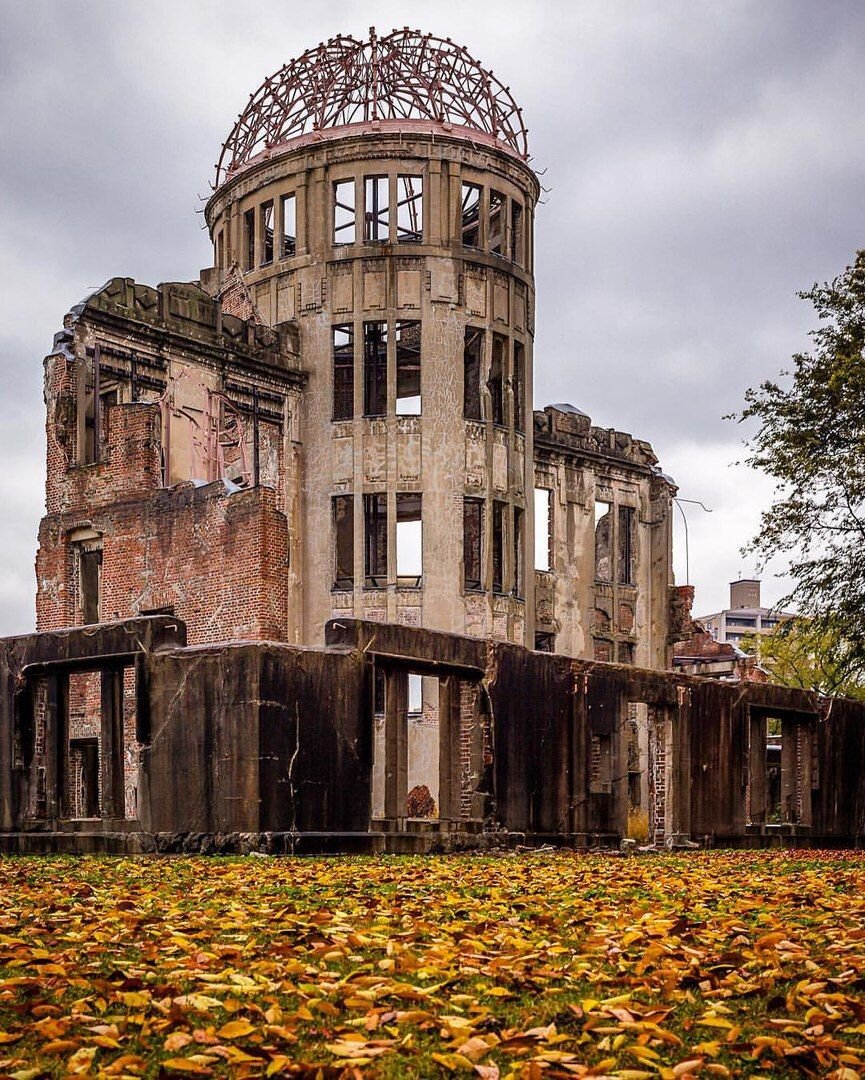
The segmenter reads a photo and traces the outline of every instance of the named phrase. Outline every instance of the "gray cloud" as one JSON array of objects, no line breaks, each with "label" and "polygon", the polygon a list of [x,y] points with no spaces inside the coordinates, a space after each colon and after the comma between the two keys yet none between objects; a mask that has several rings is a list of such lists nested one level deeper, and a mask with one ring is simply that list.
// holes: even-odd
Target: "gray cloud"
[{"label": "gray cloud", "polygon": [[[41,359],[69,306],[115,273],[148,282],[193,278],[212,258],[199,214],[220,145],[250,93],[285,61],[337,32],[365,35],[368,26],[414,25],[459,41],[510,85],[526,114],[535,164],[550,191],[538,214],[536,401],[572,400],[600,422],[649,439],[686,494],[715,504],[712,516],[691,514],[690,570],[701,610],[723,606],[726,580],[752,568],[737,555],[772,492],[762,480],[725,466],[738,456],[739,431],[720,417],[740,404],[744,388],[777,372],[806,339],[814,317],[794,293],[841,271],[862,241],[861,191],[865,124],[861,84],[865,44],[865,8],[857,0],[815,4],[802,0],[633,0],[495,5],[459,2],[339,3],[310,7],[268,0],[153,0],[137,6],[110,0],[4,0],[0,38],[0,129],[3,133],[0,212],[5,238],[0,253],[0,360],[3,404],[0,540],[6,555],[0,577],[0,634],[31,627],[35,530],[42,507]],[[680,543],[676,573],[685,578]]]}]

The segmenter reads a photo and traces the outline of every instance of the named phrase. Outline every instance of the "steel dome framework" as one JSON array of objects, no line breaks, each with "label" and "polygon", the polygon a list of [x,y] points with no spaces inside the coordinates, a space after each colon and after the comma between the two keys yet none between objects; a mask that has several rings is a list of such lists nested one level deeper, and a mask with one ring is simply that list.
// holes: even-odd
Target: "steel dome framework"
[{"label": "steel dome framework", "polygon": [[263,152],[313,131],[378,120],[430,120],[480,131],[495,138],[524,160],[528,158],[527,132],[521,113],[509,90],[463,48],[449,40],[405,28],[379,38],[373,27],[366,42],[340,35],[309,50],[267,79],[249,101],[223,146],[217,167],[217,185]]}]

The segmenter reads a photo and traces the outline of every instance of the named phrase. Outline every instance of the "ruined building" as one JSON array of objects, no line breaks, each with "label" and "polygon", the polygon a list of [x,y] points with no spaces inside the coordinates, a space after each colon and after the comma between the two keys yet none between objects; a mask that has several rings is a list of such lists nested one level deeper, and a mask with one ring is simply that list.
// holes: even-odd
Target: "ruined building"
[{"label": "ruined building", "polygon": [[[521,114],[507,89],[455,44],[406,30],[362,42],[338,37],[285,66],[252,96],[223,147],[206,211],[215,261],[196,283],[141,284],[118,276],[70,311],[45,363],[48,481],[37,559],[37,634],[0,642],[0,832],[9,847],[295,848],[465,843],[499,831],[585,842],[619,837],[638,818],[654,839],[693,834],[739,841],[777,826],[797,835],[852,836],[862,816],[855,798],[840,819],[815,781],[836,743],[817,726],[817,703],[773,688],[748,688],[753,699],[668,673],[673,642],[688,631],[689,590],[673,586],[670,507],[676,490],[646,442],[600,427],[570,404],[533,409],[534,219],[539,190]],[[786,770],[777,807],[766,805],[765,730],[768,716],[785,733]],[[862,742],[858,706],[835,714]]]}]

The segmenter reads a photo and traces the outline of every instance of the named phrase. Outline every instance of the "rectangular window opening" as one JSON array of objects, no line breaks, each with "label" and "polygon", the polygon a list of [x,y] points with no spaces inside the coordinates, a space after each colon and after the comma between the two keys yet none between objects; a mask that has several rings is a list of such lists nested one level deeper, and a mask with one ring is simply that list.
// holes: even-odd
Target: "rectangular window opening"
[{"label": "rectangular window opening", "polygon": [[115,386],[108,389],[100,389],[100,440],[102,444],[107,446],[109,439],[110,432],[109,421],[111,407],[119,403],[119,387]]},{"label": "rectangular window opening", "polygon": [[398,321],[395,326],[396,374],[396,415],[421,415],[421,321]]},{"label": "rectangular window opening", "polygon": [[71,739],[69,743],[69,755],[71,816],[76,819],[95,819],[100,817],[99,739],[95,737]]},{"label": "rectangular window opening", "polygon": [[535,634],[535,651],[550,653],[555,652],[555,633],[544,631],[537,631]]},{"label": "rectangular window opening", "polygon": [[102,564],[103,553],[101,547],[88,547],[79,548],[79,582],[80,604],[83,624],[93,624],[101,621]]},{"label": "rectangular window opening", "polygon": [[523,265],[522,226],[522,206],[517,201],[511,200],[511,210],[510,257],[512,261],[519,265]]},{"label": "rectangular window opening", "polygon": [[217,268],[223,268],[224,264],[224,230],[220,229],[217,235],[215,260]]},{"label": "rectangular window opening", "polygon": [[407,768],[406,781],[405,816],[411,819],[432,820],[439,818],[440,778],[440,725],[439,709],[440,687],[438,678],[409,671],[406,678],[407,745],[406,764]]},{"label": "rectangular window opening", "polygon": [[464,528],[464,586],[466,591],[482,591],[483,584],[483,499],[465,498],[463,506]]},{"label": "rectangular window opening", "polygon": [[461,214],[462,246],[477,248],[480,246],[480,211],[481,189],[479,185],[464,182],[462,185]]},{"label": "rectangular window opening", "polygon": [[261,213],[262,243],[262,264],[268,264],[272,262],[274,257],[274,202],[271,200],[262,204],[260,209]]},{"label": "rectangular window opening", "polygon": [[549,571],[551,567],[552,523],[551,490],[544,488],[535,488],[534,495],[535,539],[535,569],[539,571]]},{"label": "rectangular window opening", "polygon": [[386,415],[387,409],[387,323],[383,321],[364,322],[364,416],[373,417]]},{"label": "rectangular window opening", "polygon": [[353,419],[354,414],[354,328],[350,323],[332,327],[333,363],[333,420]]},{"label": "rectangular window opening", "polygon": [[297,228],[296,215],[296,195],[293,193],[282,196],[282,230],[280,250],[280,257],[284,258],[296,255],[296,232]]},{"label": "rectangular window opening", "polygon": [[515,506],[513,512],[513,594],[519,598],[524,598],[524,551],[525,513],[523,509]]},{"label": "rectangular window opening", "polygon": [[389,203],[389,176],[367,176],[364,181],[364,240],[371,242],[387,242],[389,238],[389,222],[390,218]]},{"label": "rectangular window opening", "polygon": [[355,183],[354,178],[335,182],[333,186],[333,241],[335,245],[352,244],[356,242],[355,205]]},{"label": "rectangular window opening", "polygon": [[493,593],[504,593],[505,565],[505,552],[506,548],[505,539],[504,513],[506,504],[497,500],[493,500],[492,507],[492,587]]},{"label": "rectangular window opening", "polygon": [[353,589],[354,581],[354,502],[352,495],[340,495],[332,498],[335,560],[334,575],[334,584],[337,589]]},{"label": "rectangular window opening", "polygon": [[365,573],[365,582],[368,587],[383,588],[387,586],[388,569],[387,550],[387,497],[385,493],[364,494]]},{"label": "rectangular window opening", "polygon": [[525,428],[525,350],[523,345],[515,340],[514,345],[513,390],[514,428],[519,432],[523,432]]},{"label": "rectangular window opening", "polygon": [[256,240],[255,219],[256,215],[254,209],[249,209],[244,214],[245,256],[244,270],[252,270],[255,266],[255,258]]},{"label": "rectangular window opening", "polygon": [[595,533],[595,580],[603,582],[609,582],[613,581],[612,572],[612,517],[610,504],[602,501],[595,501],[594,507]]},{"label": "rectangular window opening", "polygon": [[481,359],[483,346],[483,331],[472,327],[466,327],[464,339],[464,418],[478,421],[482,420],[480,385]]},{"label": "rectangular window opening", "polygon": [[396,541],[397,585],[404,587],[420,587],[422,580],[423,549],[422,538],[422,500],[420,494],[397,494],[396,505]]},{"label": "rectangular window opening", "polygon": [[631,584],[635,583],[634,534],[635,512],[633,507],[621,506],[618,509],[618,583],[623,584]]},{"label": "rectangular window opening", "polygon": [[493,254],[503,254],[504,248],[504,228],[506,200],[504,194],[490,189],[488,224],[489,252]]},{"label": "rectangular window opening", "polygon": [[492,356],[487,384],[491,401],[491,417],[494,424],[503,426],[505,422],[504,397],[504,371],[507,339],[500,335],[494,333]]},{"label": "rectangular window opening", "polygon": [[400,175],[397,179],[397,214],[396,229],[398,242],[421,242],[423,238],[423,176]]}]

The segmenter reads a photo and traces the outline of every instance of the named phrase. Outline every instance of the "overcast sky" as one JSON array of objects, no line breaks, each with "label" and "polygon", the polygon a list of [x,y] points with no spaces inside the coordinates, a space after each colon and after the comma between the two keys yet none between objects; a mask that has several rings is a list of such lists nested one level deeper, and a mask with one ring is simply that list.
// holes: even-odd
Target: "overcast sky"
[{"label": "overcast sky", "polygon": [[[253,90],[284,63],[329,36],[407,25],[458,41],[510,86],[527,119],[533,163],[548,191],[537,217],[537,315],[535,403],[571,401],[600,423],[648,439],[685,498],[702,500],[713,513],[689,505],[691,582],[697,586],[697,614],[727,606],[727,581],[755,570],[737,551],[755,530],[772,490],[766,479],[730,465],[741,454],[741,430],[721,417],[740,406],[745,388],[777,373],[806,342],[814,312],[795,293],[842,271],[863,239],[865,4],[858,0],[573,0],[567,3],[367,2],[292,3],[287,0],[146,0],[0,0],[0,222],[0,371],[3,402],[0,537],[0,636],[33,628],[35,534],[43,506],[42,360],[69,307],[115,274],[150,283],[192,279],[213,260],[201,213],[222,141]],[[675,561],[678,582],[687,580],[680,520]],[[768,570],[763,597],[771,603],[783,590]]]}]

